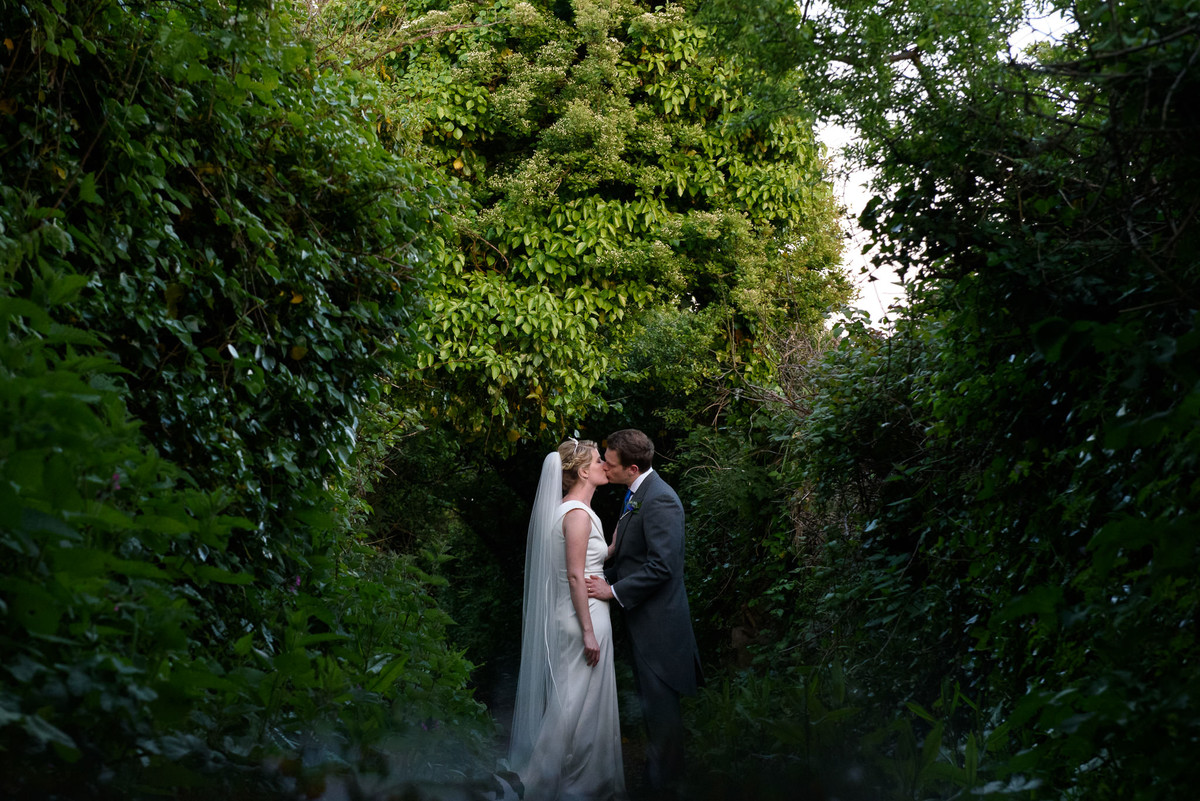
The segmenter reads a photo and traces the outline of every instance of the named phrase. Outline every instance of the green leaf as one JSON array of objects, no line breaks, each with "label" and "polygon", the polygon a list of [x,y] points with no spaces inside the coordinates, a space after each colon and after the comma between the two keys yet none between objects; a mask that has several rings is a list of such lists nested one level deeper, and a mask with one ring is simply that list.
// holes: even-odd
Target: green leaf
[{"label": "green leaf", "polygon": [[66,611],[66,607],[60,599],[42,587],[21,579],[9,578],[6,583],[7,600],[12,610],[12,619],[32,634],[43,635],[52,635],[56,633],[59,622]]},{"label": "green leaf", "polygon": [[236,573],[215,566],[201,564],[189,567],[188,571],[201,583],[213,582],[238,585],[246,585],[253,584],[254,576],[246,572]]},{"label": "green leaf", "polygon": [[55,744],[71,750],[77,750],[77,746],[73,738],[37,714],[24,715],[22,720],[23,728],[35,739],[43,744]]},{"label": "green leaf", "polygon": [[89,283],[90,279],[87,275],[64,274],[58,276],[48,285],[47,303],[52,306],[60,305],[74,300],[78,295],[79,291]]},{"label": "green leaf", "polygon": [[96,189],[96,181],[94,173],[88,172],[79,181],[78,188],[80,199],[85,202],[97,205],[103,205],[103,200],[98,193]]}]

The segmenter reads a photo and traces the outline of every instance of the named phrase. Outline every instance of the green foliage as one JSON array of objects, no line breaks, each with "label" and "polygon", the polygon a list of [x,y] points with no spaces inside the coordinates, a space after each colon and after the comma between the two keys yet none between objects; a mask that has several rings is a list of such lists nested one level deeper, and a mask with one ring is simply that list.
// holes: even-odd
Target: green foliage
[{"label": "green foliage", "polygon": [[[1010,61],[1006,43],[1025,9],[985,0],[966,4],[838,2],[808,16],[789,2],[746,11],[727,3],[707,3],[703,19],[744,57],[783,71],[798,65],[815,108],[860,130],[853,152],[877,169],[879,194],[861,219],[874,236],[877,262],[895,265],[916,282],[905,318],[885,337],[852,320],[839,347],[804,365],[797,383],[785,358],[763,399],[778,422],[731,432],[688,488],[702,499],[694,542],[715,554],[719,530],[735,559],[704,595],[706,615],[733,605],[712,599],[735,580],[784,622],[760,640],[742,627],[747,688],[803,665],[844,664],[850,696],[870,701],[848,722],[875,797],[1171,798],[1197,780],[1189,746],[1200,727],[1194,677],[1198,491],[1197,276],[1195,112],[1183,99],[1195,84],[1195,3],[1089,4],[1066,7],[1077,28]],[[736,476],[753,463],[755,488],[781,500],[794,487],[790,510],[739,512]],[[781,560],[764,557],[782,538],[788,516],[795,536]],[[754,706],[769,711],[794,689],[775,686]],[[794,756],[794,743],[760,741],[762,753]]]},{"label": "green foliage", "polygon": [[[376,758],[401,735],[414,753],[432,750],[432,726],[477,748],[485,726],[465,684],[471,665],[446,642],[447,620],[430,598],[439,581],[414,558],[385,557],[352,542],[361,509],[340,473],[365,464],[356,454],[358,422],[403,354],[431,225],[447,195],[423,168],[386,153],[376,138],[368,79],[317,68],[310,45],[296,38],[291,7],[265,4],[56,2],[3,5],[6,57],[0,129],[5,157],[0,168],[0,384],[0,541],[3,569],[0,629],[6,661],[0,693],[4,793],[48,795],[69,786],[71,797],[135,797],[183,788],[225,787],[261,797],[295,788],[325,768],[295,762],[302,741],[315,736],[335,761]],[[426,757],[405,772],[432,769]]]},{"label": "green foliage", "polygon": [[[1167,798],[1196,780],[1187,746],[1200,724],[1195,707],[1193,616],[1197,510],[1197,257],[1192,223],[1198,162],[1183,141],[1196,133],[1196,116],[1179,100],[1196,79],[1188,64],[1194,48],[1162,30],[1185,30],[1195,15],[1189,3],[1077,8],[1078,30],[1059,48],[1041,48],[1039,66],[1006,65],[983,47],[966,61],[938,60],[943,42],[892,38],[893,53],[914,44],[927,69],[899,95],[872,88],[856,103],[893,192],[874,201],[863,218],[877,237],[880,258],[896,262],[919,280],[907,318],[885,342],[853,337],[826,362],[812,410],[797,429],[808,484],[818,489],[809,510],[860,525],[832,529],[817,612],[830,626],[821,648],[838,650],[852,680],[902,710],[869,746],[893,749],[892,771],[912,793],[951,795],[965,787],[1001,796]],[[899,108],[915,136],[897,137],[869,114]],[[922,714],[950,685],[971,703]],[[953,756],[954,771],[927,772],[938,748]],[[985,3],[964,16],[969,26],[990,17]]]},{"label": "green foliage", "polygon": [[225,570],[206,558],[225,551],[233,532],[252,524],[224,513],[231,499],[221,490],[205,492],[188,485],[178,470],[145,446],[112,379],[116,366],[95,354],[96,338],[86,331],[56,322],[52,314],[77,294],[83,282],[47,270],[42,283],[45,305],[7,295],[2,296],[0,450],[0,527],[6,578],[0,603],[5,670],[1,699],[5,794],[45,794],[69,785],[76,797],[92,797],[146,781],[190,784],[211,773],[213,781],[237,784],[255,767],[240,744],[216,755],[190,733],[223,712],[210,698],[211,687],[247,684],[238,678],[213,675],[214,665],[193,650],[206,618],[215,619],[210,588],[245,585],[250,577]]},{"label": "green foliage", "polygon": [[[521,575],[524,562],[524,536],[528,523],[529,488],[519,484],[522,477],[536,485],[536,463],[517,466],[493,465],[444,427],[413,430],[381,450],[376,478],[365,495],[371,510],[364,520],[373,544],[395,553],[418,553],[427,550],[454,556],[431,571],[444,580],[435,591],[438,603],[455,620],[454,640],[486,674],[492,662],[520,643],[510,632],[520,629]],[[505,483],[506,478],[521,486],[520,490]],[[530,452],[536,460],[544,455]]]},{"label": "green foliage", "polygon": [[[310,613],[323,619],[338,636],[334,652],[349,694],[339,712],[346,724],[340,734],[345,754],[376,745],[391,757],[390,770],[408,778],[440,778],[466,772],[466,759],[476,759],[479,774],[492,768],[482,761],[491,731],[482,707],[464,690],[474,666],[449,644],[449,629],[454,623],[433,598],[449,582],[441,575],[450,556],[446,552],[426,550],[414,557],[389,554],[352,542],[342,551],[338,575],[324,601],[312,605]],[[326,605],[334,613],[331,621],[324,618]]]},{"label": "green foliage", "polygon": [[[36,258],[56,258],[36,244],[48,224],[62,243],[58,262],[78,265],[90,286],[75,305],[81,324],[99,333],[128,373],[136,410],[151,426],[164,452],[231,485],[260,513],[278,513],[285,488],[315,481],[347,465],[360,406],[376,391],[375,372],[389,368],[385,356],[406,333],[414,272],[420,270],[422,236],[441,196],[417,167],[386,155],[365,122],[371,86],[349,75],[315,71],[308,46],[289,37],[287,13],[246,10],[240,17],[209,3],[134,15],[115,3],[103,3],[77,19],[35,4],[27,18],[11,10],[15,54],[6,89],[17,98],[14,114],[6,115],[6,223],[14,279],[27,290],[39,280]],[[79,26],[83,43],[71,59],[50,49],[51,31]],[[207,37],[191,24],[222,29],[223,35]]]},{"label": "green foliage", "polygon": [[693,616],[702,623],[703,653],[729,663],[745,666],[749,663],[748,645],[771,639],[781,626],[769,593],[774,584],[785,579],[794,564],[791,555],[792,534],[785,511],[791,490],[777,463],[766,432],[760,429],[697,429],[678,449],[679,490],[687,505],[688,553],[687,573]]},{"label": "green foliage", "polygon": [[618,359],[620,343],[631,338],[641,310],[683,314],[711,308],[721,321],[695,370],[715,353],[733,352],[738,374],[758,359],[754,338],[787,318],[815,326],[825,308],[848,291],[836,265],[841,245],[835,211],[811,129],[801,114],[764,115],[758,97],[744,89],[747,68],[718,54],[686,5],[649,8],[633,2],[410,4],[401,18],[355,2],[330,3],[322,10],[335,30],[350,26],[352,58],[377,70],[389,87],[385,129],[406,149],[413,133],[422,136],[424,159],[457,177],[473,202],[457,216],[455,238],[445,241],[421,332],[432,343],[412,377],[427,384],[412,398],[426,416],[448,421],[459,431],[515,441],[606,409],[605,376],[627,369]]},{"label": "green foliage", "polygon": [[[251,521],[223,513],[231,501],[224,491],[202,492],[145,445],[110,377],[117,369],[107,358],[76,353],[97,343],[88,332],[54,322],[48,310],[28,301],[5,296],[0,358],[2,368],[3,518],[5,581],[1,603],[6,673],[1,696],[5,793],[22,795],[72,787],[72,797],[106,797],[136,788],[215,784],[283,794],[283,787],[262,770],[268,732],[278,746],[311,736],[309,726],[328,727],[323,747],[348,755],[401,735],[409,776],[427,772],[431,753],[444,748],[449,733],[479,750],[480,710],[463,690],[471,666],[445,645],[447,620],[426,591],[442,582],[404,560],[355,545],[344,551],[323,593],[298,577],[290,588],[256,587],[250,578],[215,566],[235,531],[251,527]],[[205,645],[222,616],[213,606],[219,585],[241,587],[277,607],[280,622],[226,635],[218,646]],[[60,304],[78,291],[79,282],[46,274],[45,291]]]},{"label": "green foliage", "polygon": [[826,670],[797,669],[769,675],[749,671],[737,673],[717,686],[706,687],[689,706],[690,717],[698,723],[691,746],[696,767],[689,778],[691,796],[701,798],[790,799],[822,797],[826,793],[852,799],[867,798],[864,772],[853,764],[853,753],[845,749],[851,741],[845,724],[859,714],[839,669]]}]

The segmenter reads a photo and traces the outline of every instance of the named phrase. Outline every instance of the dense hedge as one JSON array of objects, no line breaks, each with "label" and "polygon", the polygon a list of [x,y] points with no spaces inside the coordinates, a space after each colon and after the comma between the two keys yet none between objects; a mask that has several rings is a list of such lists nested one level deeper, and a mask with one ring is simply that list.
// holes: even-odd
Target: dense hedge
[{"label": "dense hedge", "polygon": [[4,792],[123,797],[209,783],[251,787],[262,781],[271,752],[294,753],[302,738],[320,731],[320,747],[352,757],[382,738],[479,715],[464,686],[469,665],[444,642],[447,622],[427,595],[434,578],[417,570],[417,558],[385,559],[353,543],[357,504],[344,489],[351,474],[371,469],[355,456],[360,420],[404,352],[424,250],[446,194],[427,173],[381,148],[370,111],[371,84],[353,74],[319,70],[287,4],[60,2],[5,3],[0,24],[6,38],[0,129],[0,306],[3,312],[3,407],[0,428],[2,554],[0,728]]},{"label": "dense hedge", "polygon": [[[810,680],[824,711],[806,729],[775,725],[766,736],[782,754],[805,750],[809,772],[844,780],[848,763],[808,753],[831,707],[859,737],[858,772],[896,798],[960,797],[966,792],[1015,798],[1177,798],[1197,781],[1194,744],[1199,732],[1196,629],[1199,502],[1200,261],[1195,220],[1197,114],[1185,98],[1196,91],[1195,2],[1071,4],[1069,32],[1012,62],[1003,57],[1003,33],[1020,19],[997,3],[970,3],[948,16],[940,3],[907,2],[877,16],[874,3],[836,2],[835,19],[877,25],[896,60],[854,62],[866,74],[839,110],[861,127],[865,150],[878,158],[881,192],[861,218],[875,238],[877,259],[900,266],[910,280],[910,306],[884,337],[853,321],[828,357],[801,364],[807,378],[769,407],[793,419],[777,443],[776,468],[790,471],[795,491],[791,520],[778,513],[765,544],[793,525],[793,548],[782,561],[746,569],[755,578],[778,577],[756,600],[770,636],[752,648],[759,666],[711,707],[760,709],[801,708],[811,699],[779,686],[780,674]],[[832,49],[851,45],[828,19],[808,19],[809,38]]]}]

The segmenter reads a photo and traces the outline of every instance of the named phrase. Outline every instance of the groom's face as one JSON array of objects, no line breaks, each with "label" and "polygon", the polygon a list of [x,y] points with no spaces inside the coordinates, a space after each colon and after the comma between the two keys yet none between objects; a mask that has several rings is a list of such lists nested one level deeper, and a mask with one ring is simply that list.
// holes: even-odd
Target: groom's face
[{"label": "groom's face", "polygon": [[612,448],[607,448],[603,457],[605,469],[609,482],[630,486],[639,473],[635,465],[631,468],[624,465],[619,451]]}]

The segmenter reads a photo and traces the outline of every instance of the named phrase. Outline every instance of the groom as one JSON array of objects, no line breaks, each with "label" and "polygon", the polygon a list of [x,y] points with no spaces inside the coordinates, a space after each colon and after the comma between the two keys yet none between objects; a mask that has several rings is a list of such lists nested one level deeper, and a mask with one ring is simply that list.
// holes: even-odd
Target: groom
[{"label": "groom", "polygon": [[648,738],[647,779],[657,797],[679,791],[683,772],[683,726],[679,697],[694,694],[701,677],[698,651],[692,628],[684,580],[684,511],[676,492],[652,469],[654,445],[639,429],[625,429],[609,435],[603,459],[608,480],[629,487],[623,511],[614,532],[613,546],[605,577],[589,576],[586,580],[589,597],[616,601],[623,608],[634,657],[634,670]]}]

